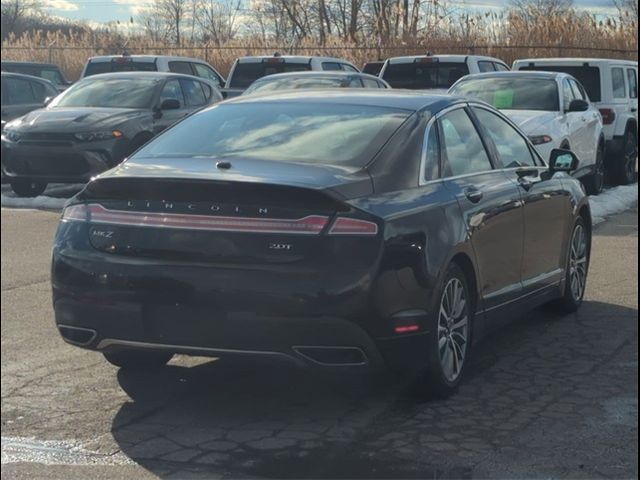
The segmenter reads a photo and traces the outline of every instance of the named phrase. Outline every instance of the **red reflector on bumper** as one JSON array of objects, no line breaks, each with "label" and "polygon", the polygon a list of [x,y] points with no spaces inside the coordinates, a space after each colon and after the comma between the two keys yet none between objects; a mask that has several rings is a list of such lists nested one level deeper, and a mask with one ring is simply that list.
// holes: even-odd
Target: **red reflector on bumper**
[{"label": "red reflector on bumper", "polygon": [[394,328],[395,333],[407,333],[414,332],[419,330],[419,326],[417,325],[404,325],[402,326],[398,326]]}]

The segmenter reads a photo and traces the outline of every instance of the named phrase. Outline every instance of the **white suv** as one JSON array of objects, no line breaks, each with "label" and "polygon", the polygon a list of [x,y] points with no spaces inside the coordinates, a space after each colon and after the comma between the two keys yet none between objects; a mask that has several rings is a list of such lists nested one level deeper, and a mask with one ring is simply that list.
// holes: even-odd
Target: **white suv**
[{"label": "white suv", "polygon": [[559,58],[557,59],[526,59],[514,61],[513,70],[539,70],[569,73],[579,80],[586,90],[591,100],[602,113],[606,143],[606,168],[613,184],[628,184],[637,181],[636,164],[638,153],[638,62],[624,60],[575,58],[567,59]]},{"label": "white suv", "polygon": [[211,81],[218,89],[222,89],[226,83],[224,77],[205,61],[198,59],[179,56],[145,55],[134,55],[124,54],[122,55],[98,56],[89,58],[80,77],[81,79],[88,76],[97,74],[127,71],[153,71],[179,73],[204,78]]},{"label": "white suv", "polygon": [[444,93],[459,79],[470,74],[501,71],[510,71],[509,67],[501,60],[492,57],[459,55],[433,55],[394,57],[387,59],[379,74],[393,88],[421,90],[429,90],[436,93]]},{"label": "white suv", "polygon": [[602,120],[599,111],[590,101],[582,85],[573,77],[565,73],[547,72],[515,72],[511,71],[471,75],[462,78],[449,90],[449,94],[481,100],[501,110],[526,133],[544,159],[548,162],[552,150],[559,148],[572,150],[580,160],[579,168],[572,175],[582,180],[589,194],[597,194],[601,192],[604,182],[604,153],[605,145]]}]

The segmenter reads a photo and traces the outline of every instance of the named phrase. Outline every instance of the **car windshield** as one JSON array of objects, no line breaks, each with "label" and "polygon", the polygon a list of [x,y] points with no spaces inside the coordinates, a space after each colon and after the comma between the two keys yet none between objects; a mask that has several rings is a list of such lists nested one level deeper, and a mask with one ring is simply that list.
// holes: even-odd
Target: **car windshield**
[{"label": "car windshield", "polygon": [[296,78],[288,78],[266,79],[254,82],[244,93],[250,93],[258,91],[265,93],[272,91],[291,89],[339,88],[350,84],[350,79],[343,77],[317,77],[303,78],[300,77]]},{"label": "car windshield", "polygon": [[559,97],[557,84],[556,80],[546,79],[518,78],[504,78],[488,77],[489,78],[463,80],[450,90],[451,94],[482,100],[498,109],[511,110],[528,110],[559,111]]},{"label": "car windshield", "polygon": [[93,107],[116,108],[130,108],[134,109],[145,108],[150,108],[158,80],[144,79],[97,79],[82,81],[76,84],[59,96],[51,103],[49,107]]},{"label": "car windshield", "polygon": [[230,88],[247,88],[256,80],[265,76],[280,73],[284,73],[302,71],[308,71],[312,69],[309,63],[288,63],[282,60],[273,60],[269,59],[264,61],[258,62],[242,63],[238,62],[233,71],[230,81]]},{"label": "car windshield", "polygon": [[394,88],[419,89],[448,89],[458,80],[464,76],[469,74],[469,69],[465,63],[453,62],[435,62],[425,63],[418,61],[416,62],[395,64],[391,63],[387,65],[382,78],[386,81]]},{"label": "car windshield", "polygon": [[266,102],[264,103],[226,104],[220,105],[186,119],[139,151],[134,157],[202,157],[208,160],[212,158],[252,158],[275,161],[340,165],[360,167],[366,165],[396,130],[413,112],[407,110],[357,105],[286,102]]}]

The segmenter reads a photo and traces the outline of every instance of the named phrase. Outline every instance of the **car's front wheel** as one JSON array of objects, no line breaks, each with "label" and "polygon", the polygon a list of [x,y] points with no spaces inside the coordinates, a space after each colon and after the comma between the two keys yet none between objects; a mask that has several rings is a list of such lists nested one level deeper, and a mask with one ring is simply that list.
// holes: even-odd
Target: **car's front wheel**
[{"label": "car's front wheel", "polygon": [[422,377],[423,389],[440,397],[446,397],[455,392],[461,380],[469,353],[473,312],[472,304],[467,280],[465,274],[456,264],[452,264],[447,270],[434,316],[437,320],[436,332],[430,336],[429,355],[429,363]]},{"label": "car's front wheel", "polygon": [[105,359],[110,363],[120,368],[134,370],[143,370],[160,368],[170,361],[174,353],[159,351],[148,351],[128,349],[123,349],[110,352],[103,352]]},{"label": "car's front wheel", "polygon": [[10,184],[12,189],[18,196],[23,197],[36,197],[42,194],[45,190],[48,184],[44,182],[24,180],[14,180],[10,182]]}]

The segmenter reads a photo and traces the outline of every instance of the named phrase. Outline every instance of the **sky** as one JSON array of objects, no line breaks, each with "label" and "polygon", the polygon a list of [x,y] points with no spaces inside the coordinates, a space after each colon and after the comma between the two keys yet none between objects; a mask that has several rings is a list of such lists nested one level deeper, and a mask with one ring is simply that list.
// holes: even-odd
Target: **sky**
[{"label": "sky", "polygon": [[[73,20],[83,20],[93,23],[105,23],[114,21],[127,22],[133,15],[134,19],[139,10],[152,2],[149,0],[46,0],[49,12],[54,15]],[[451,0],[446,2],[473,11],[501,10],[509,0]],[[616,13],[611,0],[574,0],[576,8],[590,12],[597,15],[606,15]]]}]

